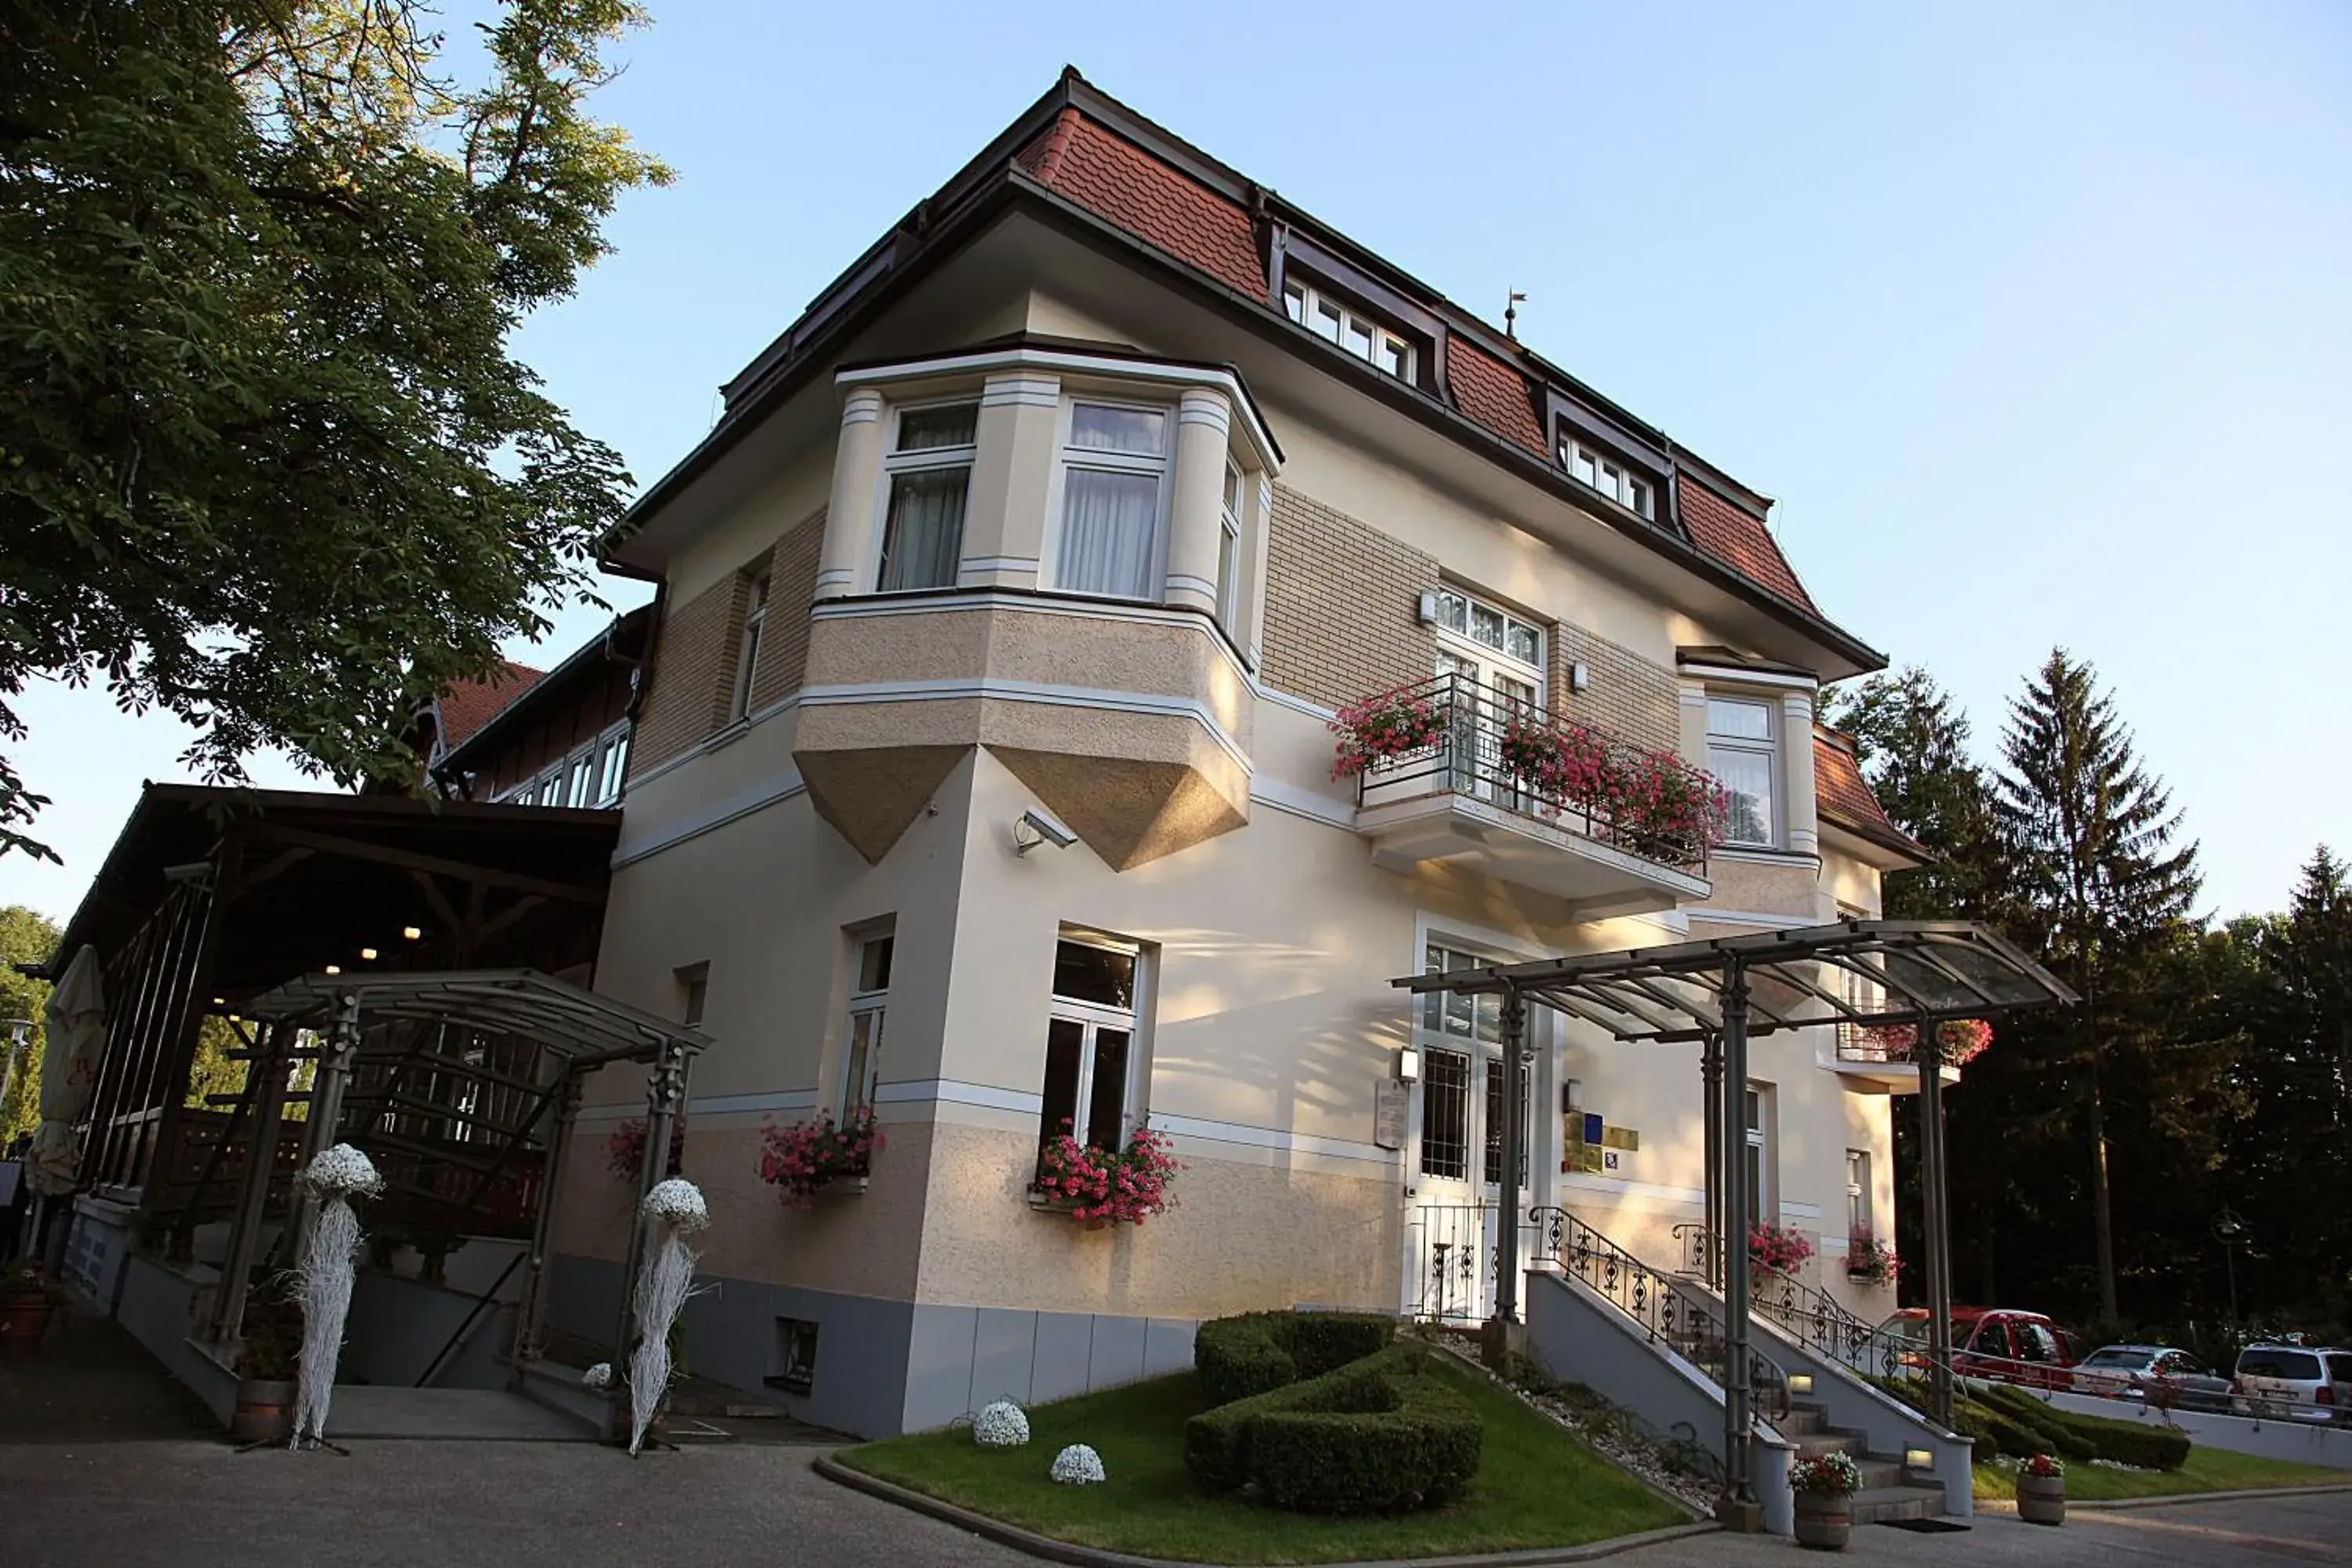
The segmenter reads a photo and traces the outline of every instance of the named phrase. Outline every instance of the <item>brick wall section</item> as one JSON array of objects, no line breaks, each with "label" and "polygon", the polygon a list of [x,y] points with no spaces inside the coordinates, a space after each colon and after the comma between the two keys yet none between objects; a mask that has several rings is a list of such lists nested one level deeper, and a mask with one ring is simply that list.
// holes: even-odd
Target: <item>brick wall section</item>
[{"label": "brick wall section", "polygon": [[[1680,752],[1679,689],[1675,672],[1606,638],[1570,625],[1553,622],[1549,634],[1550,666],[1548,676],[1555,710],[1567,719],[1593,725],[1616,738],[1654,750]],[[1591,680],[1582,693],[1570,689],[1570,665],[1577,660],[1586,664]]]},{"label": "brick wall section", "polygon": [[787,532],[774,546],[769,560],[771,584],[768,613],[758,668],[753,673],[751,710],[758,712],[798,690],[803,681],[810,635],[810,620],[825,518],[822,509]]},{"label": "brick wall section", "polygon": [[1390,688],[1429,679],[1433,669],[1434,633],[1417,620],[1418,595],[1439,580],[1436,560],[1285,486],[1276,485],[1271,516],[1263,678],[1270,687],[1333,709]]},{"label": "brick wall section", "polygon": [[698,744],[724,722],[750,578],[766,554],[685,603],[673,606],[657,630],[645,700],[634,731],[630,764],[632,778]]}]

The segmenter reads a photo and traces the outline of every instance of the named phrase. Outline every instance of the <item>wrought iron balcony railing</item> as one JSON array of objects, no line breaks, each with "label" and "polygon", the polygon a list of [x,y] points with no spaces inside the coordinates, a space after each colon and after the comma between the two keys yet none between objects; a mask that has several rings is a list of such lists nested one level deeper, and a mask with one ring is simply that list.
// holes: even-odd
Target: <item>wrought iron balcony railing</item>
[{"label": "wrought iron balcony railing", "polygon": [[1372,697],[1342,710],[1333,727],[1339,735],[1338,773],[1358,777],[1360,806],[1423,793],[1448,792],[1501,807],[1660,865],[1705,876],[1709,844],[1719,837],[1725,801],[1717,780],[1669,752],[1651,752],[1589,726],[1559,721],[1533,701],[1463,674],[1449,673]]}]

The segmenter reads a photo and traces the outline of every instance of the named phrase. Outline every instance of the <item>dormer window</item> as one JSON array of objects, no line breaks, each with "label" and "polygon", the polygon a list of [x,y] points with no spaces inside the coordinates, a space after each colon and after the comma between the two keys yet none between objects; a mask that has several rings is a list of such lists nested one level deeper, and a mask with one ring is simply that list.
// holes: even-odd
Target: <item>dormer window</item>
[{"label": "dormer window", "polygon": [[1571,477],[1644,518],[1653,516],[1653,490],[1649,482],[1636,476],[1627,465],[1571,437],[1561,439],[1559,459]]},{"label": "dormer window", "polygon": [[1412,342],[1399,331],[1352,306],[1345,305],[1301,280],[1294,279],[1284,281],[1285,308],[1290,319],[1396,378],[1412,384],[1415,378],[1415,353]]}]

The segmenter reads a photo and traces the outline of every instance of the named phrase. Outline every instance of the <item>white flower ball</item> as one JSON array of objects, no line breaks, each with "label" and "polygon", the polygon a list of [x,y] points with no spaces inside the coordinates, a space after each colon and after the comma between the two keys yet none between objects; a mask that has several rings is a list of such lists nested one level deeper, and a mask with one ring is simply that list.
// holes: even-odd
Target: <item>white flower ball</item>
[{"label": "white flower ball", "polygon": [[610,1363],[599,1363],[588,1368],[583,1373],[581,1380],[583,1387],[593,1391],[601,1391],[610,1388],[613,1376],[613,1370]]},{"label": "white flower ball", "polygon": [[1060,1484],[1081,1485],[1098,1484],[1106,1479],[1104,1467],[1097,1452],[1087,1445],[1072,1445],[1063,1449],[1054,1460],[1050,1473],[1052,1480]]},{"label": "white flower ball", "polygon": [[641,1209],[648,1220],[667,1225],[679,1232],[691,1233],[707,1228],[710,1221],[708,1206],[698,1189],[690,1182],[681,1177],[671,1177],[658,1184],[645,1198]]},{"label": "white flower ball", "polygon": [[366,1154],[348,1144],[339,1143],[320,1153],[300,1174],[300,1182],[314,1194],[326,1198],[355,1195],[373,1196],[382,1192],[384,1182]]},{"label": "white flower ball", "polygon": [[1008,1401],[995,1401],[983,1407],[975,1417],[972,1427],[974,1440],[980,1447],[1008,1447],[1026,1445],[1031,1436],[1026,1415],[1017,1404]]}]

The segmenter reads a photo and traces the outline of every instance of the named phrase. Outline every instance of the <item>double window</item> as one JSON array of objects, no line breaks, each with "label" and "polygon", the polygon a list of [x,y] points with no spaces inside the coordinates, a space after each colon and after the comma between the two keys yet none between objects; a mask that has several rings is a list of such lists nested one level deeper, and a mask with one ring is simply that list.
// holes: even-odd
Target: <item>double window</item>
[{"label": "double window", "polygon": [[911,591],[953,586],[959,574],[965,515],[977,433],[978,404],[964,402],[904,408],[898,413],[896,438],[884,464],[889,483],[876,581],[877,592]]},{"label": "double window", "polygon": [[1334,300],[1314,286],[1292,278],[1284,283],[1285,308],[1291,320],[1394,377],[1411,384],[1415,378],[1415,349],[1402,333],[1352,306]]},{"label": "double window", "polygon": [[623,721],[530,778],[494,797],[500,802],[591,808],[606,808],[620,800],[625,778],[631,731],[629,722]]},{"label": "double window", "polygon": [[1707,700],[1707,767],[1727,792],[1731,806],[1725,838],[1734,844],[1768,847],[1776,843],[1775,781],[1779,771],[1778,729],[1774,704],[1765,700],[1710,695]]},{"label": "double window", "polygon": [[1163,533],[1171,422],[1166,408],[1078,399],[1070,402],[1062,457],[1060,535],[1055,585],[1066,592],[1132,599],[1159,599],[1163,580]]},{"label": "double window", "polygon": [[1141,956],[1136,947],[1093,936],[1065,935],[1056,944],[1049,1010],[1040,1130],[1040,1145],[1067,1131],[1086,1147],[1122,1150],[1136,1122],[1139,1090],[1146,1076],[1138,1058],[1137,1001]]},{"label": "double window", "polygon": [[1572,437],[1563,437],[1559,450],[1560,461],[1570,476],[1644,518],[1653,515],[1653,490],[1649,482],[1636,475],[1626,464]]},{"label": "double window", "polygon": [[845,1124],[872,1111],[883,1043],[895,939],[890,931],[852,938],[854,971],[845,1026],[843,1070],[834,1109],[836,1121]]}]

